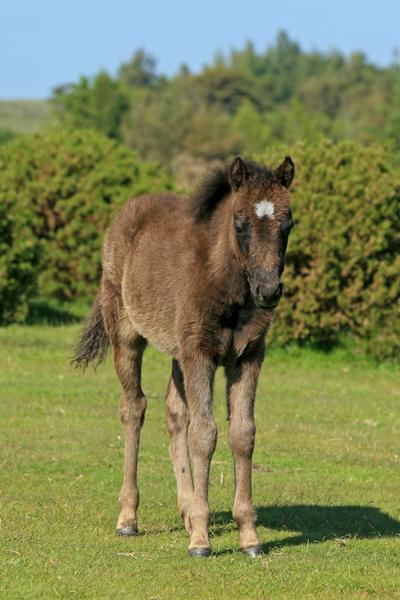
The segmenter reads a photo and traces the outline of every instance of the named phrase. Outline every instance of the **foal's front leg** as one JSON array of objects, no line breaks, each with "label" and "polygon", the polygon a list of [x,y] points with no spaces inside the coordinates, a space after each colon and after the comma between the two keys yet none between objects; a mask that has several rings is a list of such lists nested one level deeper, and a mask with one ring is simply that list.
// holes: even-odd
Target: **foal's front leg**
[{"label": "foal's front leg", "polygon": [[235,496],[233,510],[233,516],[239,526],[240,544],[241,549],[252,557],[262,553],[261,544],[255,528],[255,512],[252,502],[252,457],[255,439],[254,402],[257,382],[264,354],[264,345],[262,341],[253,343],[251,348],[236,362],[226,367],[227,381],[229,421],[229,440],[235,463]]},{"label": "foal's front leg", "polygon": [[217,437],[217,429],[212,413],[212,387],[215,370],[215,365],[211,359],[199,352],[183,354],[181,361],[184,377],[187,402],[189,413],[188,442],[191,460],[194,473],[194,485],[193,494],[190,501],[188,515],[188,520],[190,535],[189,552],[190,556],[208,556],[211,552],[208,531],[209,515],[208,494],[209,474],[211,459],[215,449]]}]

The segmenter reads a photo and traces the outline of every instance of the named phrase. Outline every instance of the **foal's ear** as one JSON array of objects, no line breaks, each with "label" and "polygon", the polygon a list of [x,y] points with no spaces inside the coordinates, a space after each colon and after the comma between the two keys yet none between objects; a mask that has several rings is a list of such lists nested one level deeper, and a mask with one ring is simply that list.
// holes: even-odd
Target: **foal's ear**
[{"label": "foal's ear", "polygon": [[279,167],[275,170],[274,174],[276,178],[285,188],[289,188],[292,182],[295,172],[295,166],[292,160],[289,156],[286,156],[284,160]]},{"label": "foal's ear", "polygon": [[247,167],[245,163],[241,157],[236,157],[230,167],[230,176],[233,189],[236,191],[241,187],[248,177],[248,171]]}]

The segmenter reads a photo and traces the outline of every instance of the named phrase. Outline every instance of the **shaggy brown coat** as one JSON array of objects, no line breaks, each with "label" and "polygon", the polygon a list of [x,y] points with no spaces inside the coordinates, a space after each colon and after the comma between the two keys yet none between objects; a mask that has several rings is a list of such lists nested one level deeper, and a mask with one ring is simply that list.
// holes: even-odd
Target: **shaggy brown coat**
[{"label": "shaggy brown coat", "polygon": [[104,244],[101,288],[77,349],[76,362],[83,365],[105,354],[108,343],[112,345],[115,366],[122,388],[120,411],[125,435],[125,457],[124,480],[120,495],[121,510],[116,530],[122,535],[136,534],[139,497],[137,482],[137,464],[140,433],[147,404],[141,385],[141,360],[146,344],[150,343],[173,358],[172,373],[166,396],[167,423],[171,438],[171,453],[178,490],[178,505],[190,537],[189,552],[196,557],[210,554],[208,491],[210,461],[215,448],[217,432],[212,412],[212,388],[216,366],[223,365],[226,371],[229,421],[229,439],[235,463],[236,482],[233,515],[239,526],[241,548],[253,557],[262,551],[256,531],[251,486],[251,463],[255,437],[254,404],[257,381],[264,355],[264,338],[282,293],[281,277],[288,236],[292,223],[288,189],[294,174],[294,165],[288,156],[274,172],[240,158],[235,159],[230,168],[214,171],[189,201],[173,195],[149,195],[129,200],[110,227]]}]

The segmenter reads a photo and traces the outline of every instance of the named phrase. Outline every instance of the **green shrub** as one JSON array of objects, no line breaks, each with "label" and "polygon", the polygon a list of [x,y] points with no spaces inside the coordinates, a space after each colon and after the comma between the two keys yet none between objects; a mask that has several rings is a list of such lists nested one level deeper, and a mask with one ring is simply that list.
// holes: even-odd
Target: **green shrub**
[{"label": "green shrub", "polygon": [[0,145],[7,143],[15,137],[15,133],[11,130],[7,128],[4,128],[0,127]]},{"label": "green shrub", "polygon": [[18,193],[17,189],[9,189],[5,186],[1,175],[5,169],[4,153],[0,153],[0,323],[5,324],[13,322],[22,322],[26,318],[29,297],[35,289],[38,272],[39,250],[39,243],[32,230],[32,211],[27,207],[26,198],[22,197],[17,200]]},{"label": "green shrub", "polygon": [[[172,182],[165,170],[154,163],[142,163],[132,151],[94,131],[84,130],[73,132],[54,132],[18,138],[0,149],[0,205],[15,204],[15,214],[19,215],[22,209],[24,227],[30,222],[29,241],[33,234],[39,242],[40,252],[40,270],[38,278],[38,291],[41,296],[61,299],[86,298],[93,295],[99,282],[102,240],[106,229],[116,211],[129,197],[153,190],[164,190],[172,187]],[[24,252],[24,260],[30,260]],[[31,215],[26,218],[27,210]]]},{"label": "green shrub", "polygon": [[[368,352],[379,358],[393,357],[400,351],[400,175],[390,152],[377,145],[369,146],[346,142],[336,144],[325,141],[315,144],[297,144],[289,151],[296,164],[296,174],[292,197],[295,227],[290,240],[285,274],[286,296],[278,311],[273,336],[283,344],[293,340],[311,340],[322,343],[335,341],[342,332],[349,332],[366,347]],[[282,150],[264,155],[261,160],[268,164],[276,164],[282,159]]]}]

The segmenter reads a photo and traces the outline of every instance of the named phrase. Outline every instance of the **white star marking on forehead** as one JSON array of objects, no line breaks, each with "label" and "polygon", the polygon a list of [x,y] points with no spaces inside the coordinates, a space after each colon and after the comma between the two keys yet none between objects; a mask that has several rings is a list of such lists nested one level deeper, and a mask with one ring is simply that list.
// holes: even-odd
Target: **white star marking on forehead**
[{"label": "white star marking on forehead", "polygon": [[257,217],[262,218],[266,216],[270,218],[270,219],[274,219],[275,217],[275,209],[274,205],[270,200],[264,199],[263,199],[255,205],[255,212],[257,216]]}]

